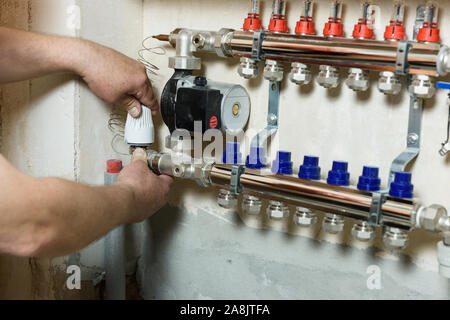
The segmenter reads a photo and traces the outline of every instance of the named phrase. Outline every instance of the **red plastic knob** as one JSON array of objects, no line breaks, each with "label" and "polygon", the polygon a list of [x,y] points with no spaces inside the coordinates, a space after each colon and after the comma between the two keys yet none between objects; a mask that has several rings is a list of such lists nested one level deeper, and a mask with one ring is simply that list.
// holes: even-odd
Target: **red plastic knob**
[{"label": "red plastic knob", "polygon": [[440,29],[439,29],[434,25],[430,26],[426,25],[424,25],[424,27],[420,29],[417,36],[417,40],[421,42],[427,42],[440,43]]},{"label": "red plastic knob", "polygon": [[295,32],[297,34],[316,35],[315,27],[315,23],[312,21],[307,21],[301,20],[297,22]]},{"label": "red plastic knob", "polygon": [[249,17],[245,19],[243,27],[243,30],[248,31],[253,31],[262,30],[262,24],[261,19],[260,19],[258,14],[251,14],[251,13],[247,16]]},{"label": "red plastic knob", "polygon": [[343,23],[332,22],[328,22],[327,24],[326,22],[323,32],[324,36],[343,37],[344,35],[344,27]]},{"label": "red plastic knob", "polygon": [[270,21],[269,28],[268,26],[269,31],[276,32],[285,33],[289,33],[288,23],[286,19],[283,18],[283,16],[279,16],[275,15],[274,16]]},{"label": "red plastic knob", "polygon": [[113,174],[120,173],[123,167],[122,161],[120,160],[119,160],[112,159],[107,161],[107,172]]},{"label": "red plastic knob", "polygon": [[367,24],[363,23],[359,23],[355,25],[353,32],[353,37],[356,38],[371,39],[375,39],[373,28]]},{"label": "red plastic knob", "polygon": [[406,38],[406,28],[402,25],[396,25],[392,24],[388,26],[387,26],[384,34],[384,38],[387,40],[405,40]]}]

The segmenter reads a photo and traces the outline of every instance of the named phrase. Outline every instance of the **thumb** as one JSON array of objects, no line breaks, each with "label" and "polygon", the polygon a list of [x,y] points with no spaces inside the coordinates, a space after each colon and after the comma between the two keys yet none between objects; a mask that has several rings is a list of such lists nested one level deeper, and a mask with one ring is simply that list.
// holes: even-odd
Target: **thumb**
[{"label": "thumb", "polygon": [[133,153],[131,161],[133,163],[138,161],[142,161],[146,163],[147,165],[148,161],[147,158],[147,154],[145,150],[141,148],[137,148]]},{"label": "thumb", "polygon": [[142,108],[141,104],[138,100],[133,97],[127,97],[124,104],[127,108],[128,113],[134,118],[139,118],[142,112]]}]

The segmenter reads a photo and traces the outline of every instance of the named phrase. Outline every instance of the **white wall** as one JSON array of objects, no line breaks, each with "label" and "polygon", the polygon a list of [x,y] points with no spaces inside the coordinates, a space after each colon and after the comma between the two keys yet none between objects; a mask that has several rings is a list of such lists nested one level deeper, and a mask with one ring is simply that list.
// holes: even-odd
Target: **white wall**
[{"label": "white wall", "polygon": [[[286,223],[274,223],[259,233],[253,230],[261,227],[261,221],[240,215],[246,227],[233,214],[220,209],[215,205],[215,192],[202,190],[191,184],[177,184],[170,203],[181,208],[182,213],[168,209],[154,220],[155,238],[155,257],[149,268],[153,277],[144,278],[147,297],[198,298],[207,291],[212,298],[254,298],[280,297],[285,298],[308,297],[298,281],[291,280],[301,287],[288,286],[283,270],[285,263],[307,274],[298,279],[314,279],[318,297],[334,297],[325,287],[337,289],[344,281],[349,290],[339,297],[381,297],[377,292],[369,293],[365,287],[366,268],[371,264],[383,265],[383,273],[394,283],[399,283],[399,290],[387,289],[383,291],[385,297],[405,298],[409,295],[442,298],[450,298],[445,280],[439,285],[435,245],[439,238],[418,231],[412,232],[410,244],[405,256],[385,251],[379,235],[375,247],[369,248],[353,241],[350,232],[352,226],[349,221],[345,236],[337,237],[324,234],[317,229],[305,231]],[[393,159],[405,148],[409,103],[406,91],[402,97],[388,98],[379,93],[376,87],[377,75],[372,73],[372,85],[369,92],[356,95],[343,84],[337,91],[329,92],[315,84],[305,88],[299,88],[287,81],[283,83],[281,102],[279,140],[281,149],[292,151],[297,170],[304,155],[320,155],[323,174],[328,172],[333,160],[348,160],[350,168],[352,185],[356,183],[364,164],[380,166],[384,185]],[[218,30],[223,27],[241,28],[250,1],[164,0],[146,0],[144,10],[144,37],[161,33],[168,33],[178,27],[213,30]],[[440,92],[427,103],[424,118],[422,152],[412,168],[416,194],[424,204],[439,203],[450,208],[449,187],[450,158],[439,157],[438,151],[445,135],[448,112],[445,92]],[[203,61],[207,77],[215,80],[242,84],[248,89],[252,98],[252,111],[249,128],[256,130],[264,128],[267,112],[267,83],[260,78],[249,82],[240,78],[237,73],[238,60],[208,57]],[[175,53],[168,47],[166,57],[153,56],[153,61],[161,68],[160,76],[153,82],[160,92],[172,73],[167,66],[167,58]],[[350,36],[359,14],[359,1],[346,1],[344,17],[346,34]],[[316,14],[317,29],[320,33],[329,13],[329,1],[317,1]],[[380,40],[391,15],[391,1],[380,1],[382,21],[376,33]],[[450,43],[449,25],[445,22],[450,13],[448,4],[441,11],[441,27],[443,43]],[[291,31],[298,19],[301,1],[289,1],[288,13]],[[418,1],[408,1],[407,24],[411,32]],[[226,254],[235,256],[241,268],[226,268]],[[231,281],[207,272],[212,268],[243,281]],[[268,24],[271,2],[266,0],[263,9],[264,25]],[[271,264],[273,258],[276,262],[270,275],[264,272],[264,264]],[[332,280],[324,274],[341,272],[345,274]],[[159,134],[160,142],[169,131],[162,125]],[[253,269],[244,262],[253,260],[262,262]],[[317,250],[318,246],[327,247],[326,251]],[[217,287],[209,285],[209,281],[216,281]],[[351,292],[352,285],[357,285],[358,290]],[[263,235],[268,238],[265,247]],[[314,273],[315,268],[324,272]],[[248,281],[256,277],[256,283]],[[155,40],[154,45],[162,45]],[[405,274],[410,281],[404,279]]]}]

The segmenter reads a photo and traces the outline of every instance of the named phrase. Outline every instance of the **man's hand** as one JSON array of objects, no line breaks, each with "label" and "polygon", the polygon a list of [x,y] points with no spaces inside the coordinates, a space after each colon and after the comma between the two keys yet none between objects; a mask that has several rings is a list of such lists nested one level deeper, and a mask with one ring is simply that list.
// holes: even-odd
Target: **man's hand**
[{"label": "man's hand", "polygon": [[147,75],[144,65],[114,50],[92,42],[75,38],[45,35],[0,27],[0,83],[19,81],[54,73],[67,71],[76,73],[84,79],[94,94],[106,102],[119,105],[128,110],[133,117],[141,116],[141,104],[148,106],[156,114],[159,109],[158,103]]},{"label": "man's hand", "polygon": [[114,50],[89,41],[79,40],[82,42],[81,47],[81,54],[85,53],[85,58],[75,71],[80,74],[93,92],[101,99],[109,103],[118,105],[126,108],[133,117],[139,117],[141,113],[141,103],[152,110],[154,115],[158,112],[159,106],[156,97],[153,92],[151,83],[147,75],[144,65]]},{"label": "man's hand", "polygon": [[123,169],[117,181],[117,185],[123,186],[133,194],[135,209],[127,222],[128,223],[135,223],[140,222],[151,216],[163,206],[167,201],[168,195],[173,179],[167,176],[157,176],[149,169],[147,161],[147,153],[142,149],[136,149],[133,155],[131,164]]}]

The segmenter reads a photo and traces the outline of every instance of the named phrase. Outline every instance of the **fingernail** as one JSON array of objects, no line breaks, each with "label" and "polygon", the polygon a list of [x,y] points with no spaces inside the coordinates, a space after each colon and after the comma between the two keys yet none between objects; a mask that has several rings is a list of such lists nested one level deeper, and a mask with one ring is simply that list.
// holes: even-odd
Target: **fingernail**
[{"label": "fingernail", "polygon": [[133,155],[137,157],[147,156],[145,155],[147,155],[144,149],[140,148],[138,148],[134,151]]},{"label": "fingernail", "polygon": [[133,108],[129,110],[129,113],[134,117],[138,117],[139,115],[139,109],[137,107],[133,107]]}]

